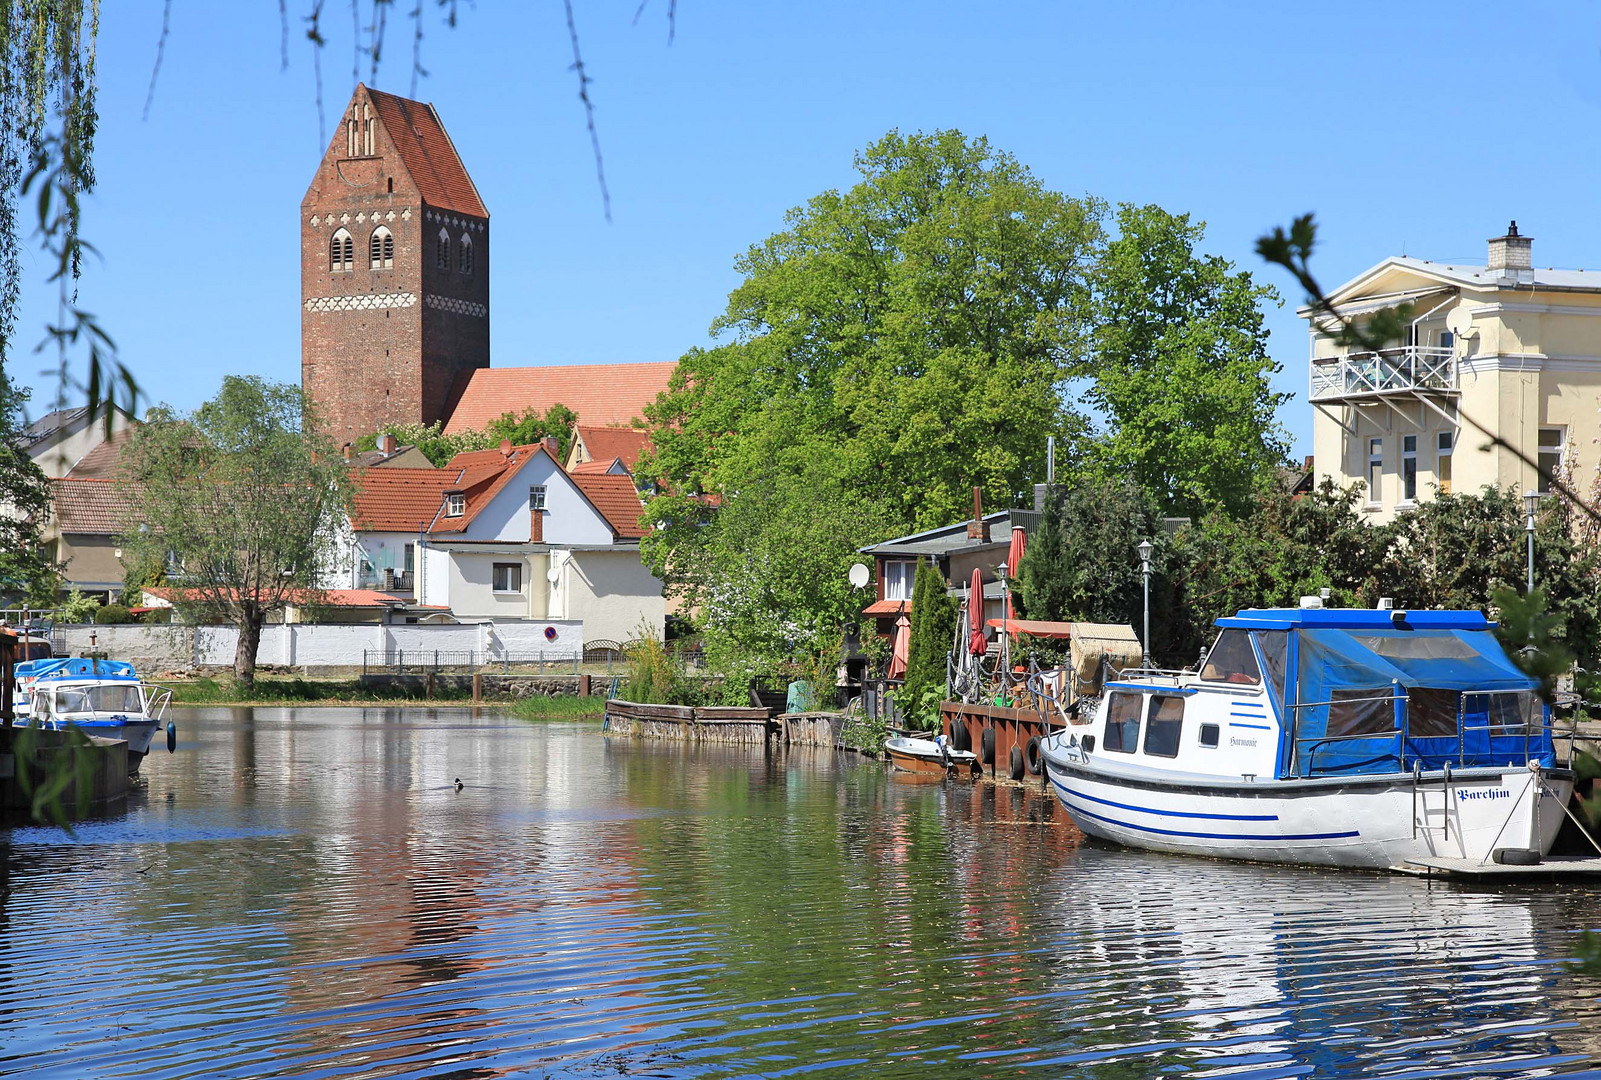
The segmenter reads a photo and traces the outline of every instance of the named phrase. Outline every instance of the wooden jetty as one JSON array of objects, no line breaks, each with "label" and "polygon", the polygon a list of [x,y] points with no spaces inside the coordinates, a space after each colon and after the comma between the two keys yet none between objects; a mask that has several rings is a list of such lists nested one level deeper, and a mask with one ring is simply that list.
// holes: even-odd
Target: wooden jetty
[{"label": "wooden jetty", "polygon": [[1503,881],[1522,879],[1559,878],[1586,878],[1601,877],[1601,856],[1567,856],[1547,855],[1538,863],[1530,865],[1501,864],[1486,860],[1440,857],[1415,858],[1407,860],[1405,865],[1394,868],[1402,872],[1428,876],[1436,875],[1480,879],[1494,878]]},{"label": "wooden jetty", "polygon": [[752,745],[765,745],[779,729],[766,708],[707,706],[696,707],[644,704],[613,700],[605,706],[605,728],[610,732],[644,737]]}]

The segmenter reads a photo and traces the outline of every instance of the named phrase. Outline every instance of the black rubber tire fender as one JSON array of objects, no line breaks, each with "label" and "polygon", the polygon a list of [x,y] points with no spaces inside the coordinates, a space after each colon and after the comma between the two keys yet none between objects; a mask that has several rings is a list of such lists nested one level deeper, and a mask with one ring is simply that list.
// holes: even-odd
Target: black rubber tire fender
[{"label": "black rubber tire fender", "polygon": [[985,765],[995,765],[995,731],[993,725],[987,725],[982,729],[980,741],[980,762]]},{"label": "black rubber tire fender", "polygon": [[1041,774],[1043,762],[1040,736],[1033,736],[1027,742],[1024,749],[1024,759],[1026,768],[1029,775],[1037,776]]},{"label": "black rubber tire fender", "polygon": [[1492,858],[1495,863],[1504,865],[1525,866],[1538,865],[1542,859],[1538,850],[1523,848],[1498,848],[1493,853]]},{"label": "black rubber tire fender", "polygon": [[971,739],[965,722],[958,718],[951,720],[950,729],[950,742],[953,748],[958,751],[966,751],[971,749]]},{"label": "black rubber tire fender", "polygon": [[1009,776],[1014,781],[1021,781],[1024,775],[1024,757],[1022,749],[1014,744],[1010,749],[1009,758]]}]

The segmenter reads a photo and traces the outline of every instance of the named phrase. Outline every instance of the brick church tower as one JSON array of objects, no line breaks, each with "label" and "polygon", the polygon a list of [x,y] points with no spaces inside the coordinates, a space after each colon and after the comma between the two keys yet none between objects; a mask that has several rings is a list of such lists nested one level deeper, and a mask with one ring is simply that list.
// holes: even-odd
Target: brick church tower
[{"label": "brick church tower", "polygon": [[302,382],[326,432],[337,442],[353,441],[391,422],[430,422],[447,419],[472,371],[489,366],[489,214],[432,106],[358,86],[302,203]]}]

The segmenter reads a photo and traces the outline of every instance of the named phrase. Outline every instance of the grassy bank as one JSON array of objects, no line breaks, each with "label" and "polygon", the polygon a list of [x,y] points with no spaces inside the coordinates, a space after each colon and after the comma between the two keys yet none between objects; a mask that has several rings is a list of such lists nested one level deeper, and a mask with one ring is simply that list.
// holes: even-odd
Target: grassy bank
[{"label": "grassy bank", "polygon": [[[471,705],[471,691],[440,687],[431,699],[415,688],[400,686],[364,686],[357,680],[332,680],[262,677],[248,691],[230,679],[204,678],[163,683],[173,689],[173,704],[189,706],[210,705],[323,705],[330,706],[395,705],[406,706]],[[532,719],[576,719],[601,716],[605,705],[602,698],[562,695],[550,697],[538,696],[517,699],[485,697],[484,707],[507,708],[516,716]]]}]

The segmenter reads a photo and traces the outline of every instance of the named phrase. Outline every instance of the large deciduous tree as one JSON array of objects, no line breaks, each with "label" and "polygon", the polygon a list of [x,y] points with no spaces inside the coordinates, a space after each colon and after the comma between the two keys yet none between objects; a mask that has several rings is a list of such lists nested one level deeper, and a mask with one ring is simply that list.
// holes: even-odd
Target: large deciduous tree
[{"label": "large deciduous tree", "polygon": [[164,407],[152,409],[146,424],[135,430],[124,456],[125,479],[138,501],[122,543],[129,566],[165,565],[180,608],[204,621],[225,621],[239,629],[234,671],[243,686],[253,685],[262,625],[289,606],[313,604],[338,552],[337,540],[348,506],[350,474],[330,440],[317,431],[301,388],[250,377],[228,376],[218,395],[191,415],[179,415]]},{"label": "large deciduous tree", "polygon": [[1248,512],[1253,498],[1268,489],[1289,448],[1274,413],[1289,397],[1272,389],[1270,379],[1280,368],[1268,355],[1262,305],[1278,296],[1220,257],[1198,254],[1205,226],[1155,206],[1124,205],[1117,210],[1117,236],[1107,244],[1095,276],[1093,355],[1087,399],[1100,412],[1106,431],[1090,452],[1109,473],[1130,476],[1159,499],[1164,512],[1197,515],[1218,506],[1238,516]]},{"label": "large deciduous tree", "polygon": [[40,539],[40,526],[48,514],[50,500],[47,477],[22,446],[22,408],[27,396],[0,367],[0,599],[10,604],[26,603],[35,606],[49,606],[54,600],[60,577],[50,553]]},{"label": "large deciduous tree", "polygon": [[[1050,192],[1011,156],[953,131],[908,135],[891,132],[856,157],[861,180],[847,191],[827,191],[787,214],[786,228],[753,247],[736,263],[744,278],[713,327],[722,343],[683,355],[667,395],[648,411],[655,450],[639,468],[666,491],[647,507],[654,529],[641,546],[672,591],[703,607],[712,599],[706,591],[771,573],[753,554],[774,535],[808,553],[833,552],[826,574],[843,582],[851,549],[897,531],[946,523],[963,515],[975,483],[995,505],[1010,505],[1043,470],[1046,435],[1070,436],[1083,428],[1063,391],[1078,358],[1103,205]],[[822,616],[823,608],[769,608],[768,624]],[[781,518],[771,507],[818,500],[802,517]]]}]

